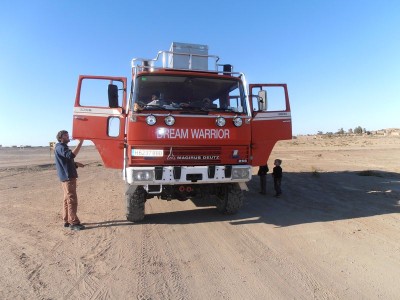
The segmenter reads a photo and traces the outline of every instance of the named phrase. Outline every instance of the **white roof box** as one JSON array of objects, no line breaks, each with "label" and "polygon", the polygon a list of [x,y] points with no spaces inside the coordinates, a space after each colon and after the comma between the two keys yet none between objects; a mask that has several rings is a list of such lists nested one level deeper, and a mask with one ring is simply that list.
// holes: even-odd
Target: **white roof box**
[{"label": "white roof box", "polygon": [[169,55],[168,62],[168,68],[180,69],[201,70],[208,70],[208,45],[193,44],[176,42],[172,42]]}]

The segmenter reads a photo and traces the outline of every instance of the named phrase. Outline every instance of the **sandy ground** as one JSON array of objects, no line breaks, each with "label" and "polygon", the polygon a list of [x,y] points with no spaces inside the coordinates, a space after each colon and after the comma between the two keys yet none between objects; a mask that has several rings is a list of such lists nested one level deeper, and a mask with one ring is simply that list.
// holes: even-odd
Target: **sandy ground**
[{"label": "sandy ground", "polygon": [[254,176],[245,195],[245,207],[235,216],[220,215],[213,206],[204,205],[200,206],[191,201],[182,202],[151,199],[146,203],[146,221],[141,224],[131,224],[124,219],[124,186],[120,171],[103,168],[93,147],[83,147],[77,160],[89,164],[79,171],[79,216],[88,229],[77,233],[63,228],[61,219],[62,193],[48,148],[16,149],[0,149],[0,266],[0,299],[400,299],[400,137],[355,137],[327,138],[310,136],[278,143],[270,158],[270,169],[274,158],[282,158],[284,174],[282,198],[274,198],[272,184],[268,176],[268,196],[260,196],[258,177]]}]

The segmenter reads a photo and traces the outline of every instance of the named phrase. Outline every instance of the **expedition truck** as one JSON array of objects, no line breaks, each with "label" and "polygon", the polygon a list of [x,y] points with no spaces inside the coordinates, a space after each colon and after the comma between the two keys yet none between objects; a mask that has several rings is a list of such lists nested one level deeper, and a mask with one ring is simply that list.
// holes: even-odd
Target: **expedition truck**
[{"label": "expedition truck", "polygon": [[208,46],[173,42],[169,51],[159,51],[154,59],[136,58],[131,60],[132,81],[129,89],[126,77],[81,75],[79,78],[73,114],[73,138],[93,141],[106,167],[120,169],[127,186],[125,194],[128,220],[134,222],[140,221],[145,217],[145,200],[155,197],[165,200],[214,199],[217,211],[227,214],[237,213],[243,203],[243,190],[247,190],[246,182],[252,178],[252,166],[265,165],[276,141],[292,138],[291,112],[286,84],[247,84],[243,73],[235,71],[231,64],[219,64],[219,57],[208,53]]}]

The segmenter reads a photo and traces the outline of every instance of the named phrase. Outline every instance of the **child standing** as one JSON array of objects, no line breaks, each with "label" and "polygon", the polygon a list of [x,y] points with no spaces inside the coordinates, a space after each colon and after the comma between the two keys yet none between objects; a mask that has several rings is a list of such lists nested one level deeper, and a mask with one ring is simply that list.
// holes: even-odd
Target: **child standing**
[{"label": "child standing", "polygon": [[273,196],[278,197],[280,196],[282,192],[281,189],[282,171],[281,165],[282,161],[283,160],[277,159],[275,159],[274,164],[274,166],[272,176],[274,180],[274,187],[276,194]]},{"label": "child standing", "polygon": [[267,164],[263,166],[260,166],[258,172],[258,176],[260,176],[260,185],[261,189],[260,194],[266,195],[266,176],[269,169]]}]

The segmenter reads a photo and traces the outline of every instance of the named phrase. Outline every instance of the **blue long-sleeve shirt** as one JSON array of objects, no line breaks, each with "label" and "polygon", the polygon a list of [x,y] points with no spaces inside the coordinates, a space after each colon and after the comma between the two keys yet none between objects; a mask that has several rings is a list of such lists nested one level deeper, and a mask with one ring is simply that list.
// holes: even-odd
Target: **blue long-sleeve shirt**
[{"label": "blue long-sleeve shirt", "polygon": [[60,179],[60,181],[66,181],[73,178],[77,178],[78,176],[75,163],[74,160],[75,156],[74,154],[65,143],[57,143],[55,147],[55,163],[56,165],[57,173]]}]

